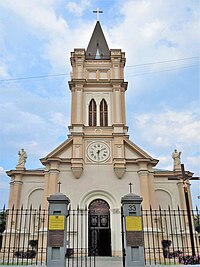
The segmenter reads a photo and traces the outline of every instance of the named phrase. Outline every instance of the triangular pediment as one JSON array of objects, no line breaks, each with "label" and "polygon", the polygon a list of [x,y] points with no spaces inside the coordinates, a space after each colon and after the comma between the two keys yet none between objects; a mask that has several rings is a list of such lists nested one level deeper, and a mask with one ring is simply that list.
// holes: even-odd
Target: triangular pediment
[{"label": "triangular pediment", "polygon": [[44,159],[55,158],[71,158],[72,150],[72,146],[73,138],[69,138],[57,147],[44,158]]},{"label": "triangular pediment", "polygon": [[131,141],[128,139],[123,140],[125,141],[125,155],[126,159],[148,159],[152,161],[158,162],[159,161],[155,159],[139,147]]},{"label": "triangular pediment", "polygon": [[110,52],[104,35],[100,24],[98,20],[97,22],[91,38],[88,46],[86,52],[86,57],[87,61],[89,59],[93,60],[94,59],[110,59]]}]

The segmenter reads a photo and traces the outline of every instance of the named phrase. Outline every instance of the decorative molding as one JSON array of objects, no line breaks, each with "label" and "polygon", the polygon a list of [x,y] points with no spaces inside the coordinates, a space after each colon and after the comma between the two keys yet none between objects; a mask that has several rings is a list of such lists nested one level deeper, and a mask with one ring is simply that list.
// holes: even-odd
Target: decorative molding
[{"label": "decorative molding", "polygon": [[94,132],[95,135],[101,135],[102,133],[102,129],[95,129]]},{"label": "decorative molding", "polygon": [[123,176],[125,172],[126,168],[124,167],[114,167],[114,171],[118,178],[121,179]]},{"label": "decorative molding", "polygon": [[81,175],[83,171],[83,167],[71,167],[72,172],[75,178],[78,178],[76,179],[80,178]]}]

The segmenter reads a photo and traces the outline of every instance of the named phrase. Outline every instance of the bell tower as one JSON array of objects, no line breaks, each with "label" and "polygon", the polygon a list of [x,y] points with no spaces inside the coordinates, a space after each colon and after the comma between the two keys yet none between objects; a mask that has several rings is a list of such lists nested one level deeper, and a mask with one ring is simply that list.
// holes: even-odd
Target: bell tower
[{"label": "bell tower", "polygon": [[115,170],[118,176],[122,176],[125,169],[125,164],[123,142],[123,138],[127,135],[127,131],[125,109],[125,92],[127,88],[127,82],[124,82],[125,53],[118,49],[109,49],[99,21],[97,21],[87,49],[75,49],[71,54],[71,64],[72,68],[71,77],[69,84],[72,96],[71,121],[69,128],[71,137],[73,137],[73,150],[72,169],[75,175],[80,176],[83,167],[84,149],[83,144],[85,139],[92,136],[96,139],[112,138],[114,147],[112,156]]}]

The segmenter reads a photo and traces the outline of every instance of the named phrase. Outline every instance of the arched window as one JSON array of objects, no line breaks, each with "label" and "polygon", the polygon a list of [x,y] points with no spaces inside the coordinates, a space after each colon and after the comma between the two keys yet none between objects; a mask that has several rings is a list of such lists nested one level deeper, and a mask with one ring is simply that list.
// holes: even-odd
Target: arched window
[{"label": "arched window", "polygon": [[100,104],[100,126],[108,126],[108,107],[106,102],[105,99],[103,99]]},{"label": "arched window", "polygon": [[96,115],[96,103],[94,99],[93,98],[90,102],[89,107],[89,126],[96,126],[96,120],[97,122]]}]

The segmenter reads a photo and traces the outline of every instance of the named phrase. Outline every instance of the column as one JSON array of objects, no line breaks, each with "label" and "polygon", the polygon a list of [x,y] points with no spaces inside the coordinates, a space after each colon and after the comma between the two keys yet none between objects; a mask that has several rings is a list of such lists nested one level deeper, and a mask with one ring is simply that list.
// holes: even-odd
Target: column
[{"label": "column", "polygon": [[125,105],[125,91],[126,90],[122,89],[121,94],[122,109],[122,121],[125,126],[126,124],[126,120]]},{"label": "column", "polygon": [[9,209],[13,209],[12,208],[14,204],[14,209],[19,209],[21,208],[20,205],[21,188],[23,183],[22,180],[22,174],[16,174],[14,177],[13,181],[11,183],[11,189],[9,201]]},{"label": "column", "polygon": [[51,170],[50,168],[49,175],[49,183],[48,196],[53,194],[57,192],[58,190],[58,180],[59,170],[53,169]]},{"label": "column", "polygon": [[48,209],[48,204],[47,200],[49,189],[49,168],[47,165],[45,169],[44,180],[44,194],[42,208],[46,210]]},{"label": "column", "polygon": [[156,197],[155,188],[154,177],[154,173],[152,169],[150,172],[149,170],[149,175],[148,179],[149,185],[149,201],[152,209],[156,209]]},{"label": "column", "polygon": [[140,179],[140,187],[141,195],[143,199],[142,207],[144,210],[148,210],[150,209],[149,192],[148,174],[148,171],[142,170],[138,171],[138,172]]},{"label": "column", "polygon": [[122,114],[120,113],[122,113],[121,106],[121,95],[120,88],[118,87],[116,88],[115,86],[114,91],[115,109],[115,123],[122,123],[122,119],[121,118]]},{"label": "column", "polygon": [[10,183],[10,189],[9,198],[8,209],[12,209],[12,207],[14,202],[13,201],[13,197],[14,183],[12,180]]},{"label": "column", "polygon": [[73,125],[75,123],[76,113],[76,95],[74,87],[71,91],[72,92],[72,96],[71,109],[71,124]]},{"label": "column", "polygon": [[97,104],[96,108],[97,107],[96,113],[97,111],[96,115],[97,121],[97,126],[100,126],[100,103],[99,102],[95,103]]},{"label": "column", "polygon": [[77,99],[76,102],[76,123],[81,124],[83,124],[83,88],[81,87],[77,87],[76,90],[76,96],[77,94],[76,99]]}]

